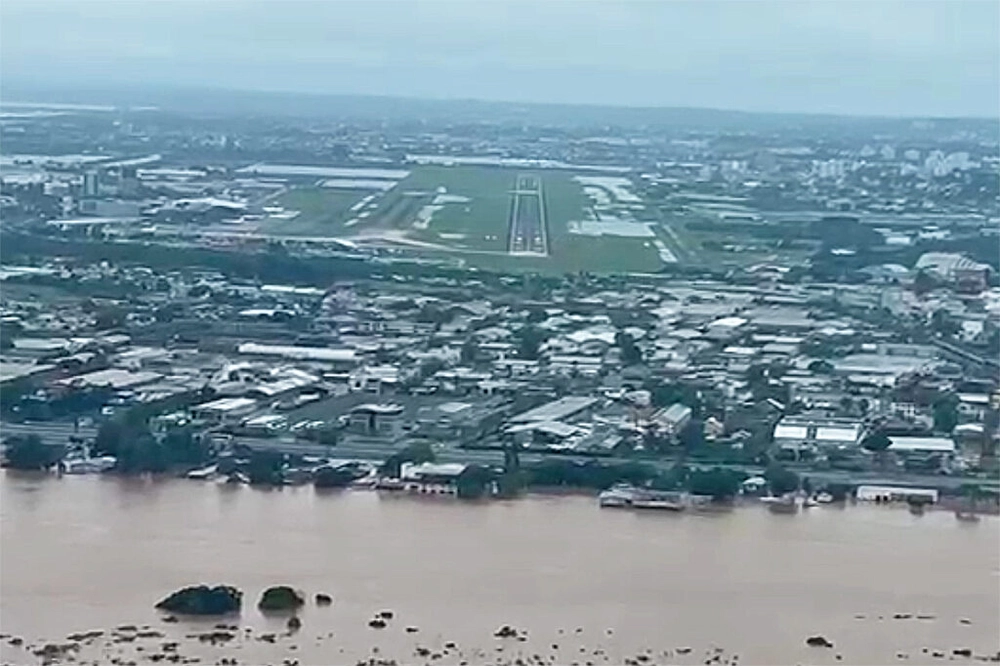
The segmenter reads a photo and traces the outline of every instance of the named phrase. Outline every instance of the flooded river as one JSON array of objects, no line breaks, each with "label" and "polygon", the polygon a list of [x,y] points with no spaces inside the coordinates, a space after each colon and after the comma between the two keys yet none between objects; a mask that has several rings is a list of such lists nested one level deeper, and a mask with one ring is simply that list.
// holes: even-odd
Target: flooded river
[{"label": "flooded river", "polygon": [[[308,486],[269,491],[184,480],[136,481],[97,477],[31,478],[0,474],[0,632],[25,639],[19,648],[4,640],[0,655],[5,663],[39,663],[26,647],[65,641],[68,633],[146,624],[165,636],[117,643],[104,636],[77,654],[78,661],[149,663],[164,641],[179,640],[178,654],[212,664],[234,657],[241,663],[352,664],[371,657],[409,664],[511,663],[608,664],[642,656],[640,663],[703,664],[717,654],[716,664],[834,664],[943,663],[964,647],[983,657],[1000,651],[1000,520],[988,516],[978,523],[961,523],[945,511],[916,516],[903,509],[876,507],[814,508],[794,516],[774,515],[756,506],[717,516],[599,509],[594,498],[540,497],[472,505],[451,500],[386,497],[363,491],[321,493]],[[164,623],[152,604],[179,587],[205,582],[232,584],[246,592],[238,637],[218,647],[185,636],[211,629],[214,622]],[[255,608],[262,589],[287,583],[309,594],[299,633],[283,636],[286,617],[263,617]],[[395,614],[386,629],[369,629],[366,622],[384,608]],[[493,638],[501,624],[527,631],[527,640]],[[834,648],[807,647],[804,639],[821,633]],[[333,606],[317,607],[311,599],[317,591],[333,595]],[[278,632],[275,643],[258,640],[260,632]]]}]

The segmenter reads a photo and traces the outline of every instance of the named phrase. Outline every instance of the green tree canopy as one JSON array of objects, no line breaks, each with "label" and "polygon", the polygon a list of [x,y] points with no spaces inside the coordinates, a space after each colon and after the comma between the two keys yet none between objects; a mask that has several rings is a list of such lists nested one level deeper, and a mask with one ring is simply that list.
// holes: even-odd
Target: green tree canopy
[{"label": "green tree canopy", "polygon": [[519,356],[524,359],[531,360],[536,360],[539,355],[539,350],[542,343],[547,339],[547,335],[543,329],[533,325],[527,325],[518,330],[516,334]]},{"label": "green tree canopy", "polygon": [[95,454],[117,456],[125,435],[125,428],[117,419],[113,419],[103,422],[100,426],[96,435],[94,445]]},{"label": "green tree canopy", "polygon": [[493,480],[495,476],[490,468],[480,465],[473,464],[466,467],[457,479],[457,493],[460,498],[471,499],[476,499],[482,497],[485,493],[488,486]]},{"label": "green tree canopy", "polygon": [[252,485],[279,485],[281,481],[281,473],[284,462],[284,455],[271,451],[252,451],[247,468],[247,475]]},{"label": "green tree canopy", "polygon": [[461,362],[466,365],[473,365],[479,360],[479,347],[475,339],[470,337],[464,343],[461,349],[460,356]]},{"label": "green tree canopy", "polygon": [[954,429],[958,422],[958,407],[959,401],[957,396],[953,394],[948,394],[939,398],[933,405],[933,411],[934,429],[939,432],[950,434]]},{"label": "green tree canopy", "polygon": [[724,500],[733,498],[738,494],[742,480],[742,476],[736,472],[720,468],[715,468],[707,471],[696,471],[691,474],[688,484],[690,491],[694,494],[711,496],[714,500]]},{"label": "green tree canopy", "polygon": [[540,307],[534,307],[529,310],[526,320],[528,324],[537,324],[543,322],[547,317],[544,309]]},{"label": "green tree canopy", "polygon": [[6,461],[8,466],[14,469],[27,470],[41,470],[46,469],[56,464],[64,457],[65,451],[64,447],[45,445],[38,435],[31,434],[26,436],[12,436],[5,441],[6,449]]},{"label": "green tree canopy", "polygon": [[384,477],[399,478],[401,472],[401,468],[404,463],[412,463],[416,464],[427,463],[432,463],[436,461],[436,455],[430,442],[418,441],[410,444],[389,456],[379,468],[379,474]]},{"label": "green tree canopy", "polygon": [[771,463],[765,471],[764,476],[768,484],[769,489],[772,495],[779,496],[798,490],[800,485],[799,475],[789,470],[777,463]]},{"label": "green tree canopy", "polygon": [[886,450],[891,446],[892,442],[890,438],[881,430],[876,430],[869,434],[862,440],[861,445],[865,450],[875,453],[881,452]]},{"label": "green tree canopy", "polygon": [[125,474],[150,473],[161,473],[167,471],[170,461],[164,444],[156,440],[148,433],[132,434],[120,442],[117,452],[117,462],[115,466],[115,470]]},{"label": "green tree canopy", "polygon": [[630,334],[621,331],[616,334],[616,343],[620,351],[622,363],[626,366],[640,364],[643,362],[643,356],[641,351]]}]

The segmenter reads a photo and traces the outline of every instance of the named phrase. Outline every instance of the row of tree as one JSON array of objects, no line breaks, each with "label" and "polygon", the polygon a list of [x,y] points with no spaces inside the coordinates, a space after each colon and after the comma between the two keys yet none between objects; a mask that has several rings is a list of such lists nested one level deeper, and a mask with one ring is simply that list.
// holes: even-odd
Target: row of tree
[{"label": "row of tree", "polygon": [[[469,465],[457,481],[459,497],[477,498],[482,496],[493,482],[502,485],[512,483],[511,474],[517,474],[520,487],[575,488],[591,490],[602,490],[618,483],[626,483],[658,490],[672,490],[707,496],[719,501],[730,500],[739,494],[746,474],[734,470],[718,467],[710,469],[693,469],[684,465],[677,465],[661,474],[652,466],[640,463],[607,464],[598,462],[579,462],[562,459],[548,459],[525,467],[515,472],[510,470],[501,473],[480,465]],[[769,492],[778,496],[801,489],[807,492],[812,490],[809,480],[777,464],[771,464],[764,473]]]},{"label": "row of tree", "polygon": [[60,462],[65,455],[65,448],[60,446],[45,445],[39,436],[31,434],[24,436],[20,435],[12,436],[5,440],[5,459],[8,467],[20,470],[43,470],[48,469]]}]

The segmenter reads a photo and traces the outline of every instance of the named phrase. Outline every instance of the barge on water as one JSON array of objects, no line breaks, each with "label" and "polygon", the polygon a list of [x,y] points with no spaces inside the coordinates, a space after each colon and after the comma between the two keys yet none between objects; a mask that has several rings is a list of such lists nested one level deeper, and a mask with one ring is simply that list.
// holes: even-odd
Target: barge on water
[{"label": "barge on water", "polygon": [[609,508],[628,508],[642,510],[684,511],[690,504],[687,493],[671,491],[660,491],[636,487],[625,484],[618,484],[600,493],[598,499],[600,507]]}]

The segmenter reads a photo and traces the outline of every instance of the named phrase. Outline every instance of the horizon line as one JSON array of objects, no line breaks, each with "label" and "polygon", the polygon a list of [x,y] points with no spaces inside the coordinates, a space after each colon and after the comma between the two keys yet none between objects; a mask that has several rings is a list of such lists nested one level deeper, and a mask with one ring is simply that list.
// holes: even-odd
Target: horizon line
[{"label": "horizon line", "polygon": [[[12,86],[37,94],[109,94],[135,92],[167,94],[171,91],[219,94],[251,94],[275,97],[286,96],[301,96],[315,98],[345,98],[406,101],[446,105],[450,103],[494,105],[499,106],[559,107],[582,109],[647,112],[672,111],[710,112],[724,114],[763,116],[792,116],[870,120],[922,121],[1000,121],[1000,110],[996,116],[974,115],[910,115],[879,113],[855,113],[830,111],[758,110],[731,107],[672,105],[618,104],[608,102],[567,102],[444,96],[433,96],[340,92],[323,92],[312,90],[296,90],[265,88],[219,87],[202,84],[165,84],[123,83],[107,85],[95,84],[53,83],[43,84],[15,79],[4,81],[0,78],[0,105],[9,104],[55,103],[49,102],[5,99],[9,96],[4,89]],[[133,103],[142,107],[141,100]]]}]

